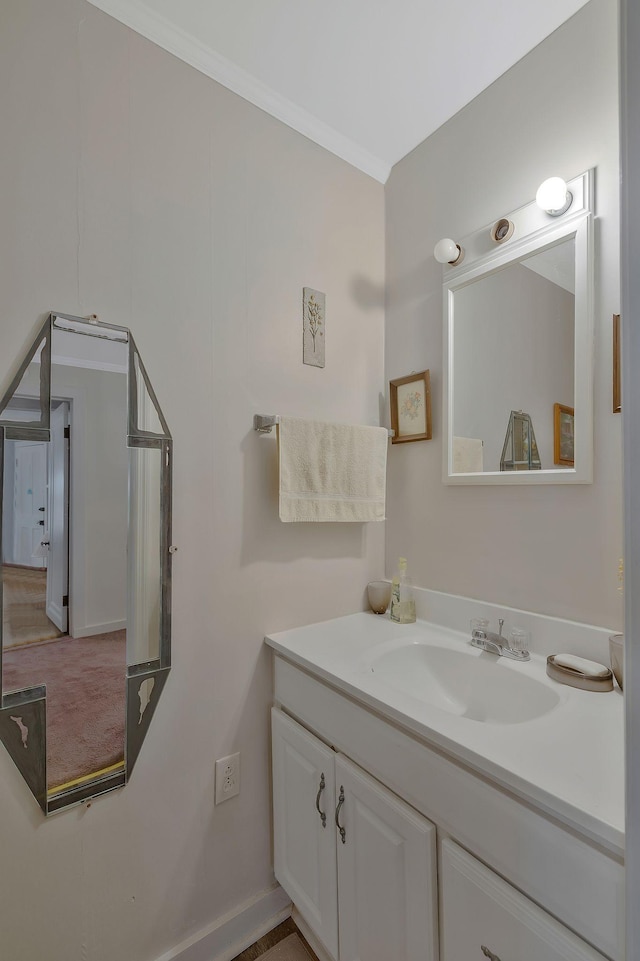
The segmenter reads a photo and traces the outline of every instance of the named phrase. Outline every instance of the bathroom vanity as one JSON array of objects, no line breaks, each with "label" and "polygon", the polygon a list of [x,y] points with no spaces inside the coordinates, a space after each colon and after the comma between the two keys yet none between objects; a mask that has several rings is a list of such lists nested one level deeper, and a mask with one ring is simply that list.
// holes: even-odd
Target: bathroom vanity
[{"label": "bathroom vanity", "polygon": [[545,657],[535,653],[523,664],[472,648],[464,633],[425,621],[402,627],[367,612],[269,636],[275,663],[275,705],[272,711],[275,875],[292,900],[297,913],[333,959],[348,961],[542,961],[623,961],[624,843],[623,764],[623,700],[620,692],[592,693],[560,685],[546,676]]}]

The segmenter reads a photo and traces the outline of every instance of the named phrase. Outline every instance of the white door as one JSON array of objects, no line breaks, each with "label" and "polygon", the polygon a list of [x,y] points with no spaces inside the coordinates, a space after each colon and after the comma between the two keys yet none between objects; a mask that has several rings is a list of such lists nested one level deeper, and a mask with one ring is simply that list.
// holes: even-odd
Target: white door
[{"label": "white door", "polygon": [[[336,792],[340,808],[338,819],[345,835],[337,835],[339,905],[340,961],[435,961],[438,957],[436,844],[436,827],[341,755],[336,757]],[[464,961],[461,954],[455,961]]]},{"label": "white door", "polygon": [[48,502],[49,506],[48,529],[49,552],[46,591],[46,612],[48,617],[61,632],[66,633],[68,629],[68,542],[69,535],[68,494],[69,439],[64,435],[68,424],[68,404],[62,403],[51,411],[51,435],[48,478]]},{"label": "white door", "polygon": [[35,554],[43,538],[46,516],[47,444],[43,442],[17,441],[15,445],[14,505],[14,529],[13,562],[26,567],[43,567],[46,562]]},{"label": "white door", "polygon": [[278,710],[272,709],[273,792],[274,810],[274,874],[303,917],[334,958],[338,957],[337,880],[336,857],[336,830],[334,820],[334,752]]}]

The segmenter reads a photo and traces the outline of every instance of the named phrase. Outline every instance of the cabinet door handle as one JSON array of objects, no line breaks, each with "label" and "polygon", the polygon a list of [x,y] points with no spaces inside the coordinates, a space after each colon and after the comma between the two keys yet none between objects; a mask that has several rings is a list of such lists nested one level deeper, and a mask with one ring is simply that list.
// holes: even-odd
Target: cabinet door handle
[{"label": "cabinet door handle", "polygon": [[346,832],[345,828],[340,825],[339,821],[339,817],[340,811],[345,800],[344,789],[341,785],[340,790],[338,804],[336,808],[335,817],[335,822],[340,834],[343,844],[346,843]]},{"label": "cabinet door handle", "polygon": [[500,961],[500,958],[486,947],[487,946],[482,945],[481,948],[483,954],[491,961]]},{"label": "cabinet door handle", "polygon": [[325,780],[324,773],[322,773],[316,799],[316,808],[320,817],[322,824],[323,828],[326,828],[326,813],[322,812],[319,804],[321,795],[325,788]]}]

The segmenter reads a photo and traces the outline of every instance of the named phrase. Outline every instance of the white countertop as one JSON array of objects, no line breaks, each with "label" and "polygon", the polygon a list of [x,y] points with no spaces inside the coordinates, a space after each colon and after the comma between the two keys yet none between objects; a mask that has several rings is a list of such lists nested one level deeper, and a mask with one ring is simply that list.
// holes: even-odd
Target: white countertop
[{"label": "white countertop", "polygon": [[[616,685],[613,692],[597,693],[578,690],[547,678],[545,658],[533,653],[529,662],[521,663],[472,649],[466,634],[421,619],[411,625],[397,625],[386,617],[363,612],[267,636],[266,643],[284,657],[454,757],[478,773],[488,777],[621,857],[624,853],[624,754],[623,697]],[[559,696],[559,704],[541,717],[518,723],[479,722],[435,707],[379,678],[369,665],[369,655],[382,645],[393,646],[393,641],[417,641],[427,645],[448,646],[495,663],[495,671],[518,671],[551,687]]]}]

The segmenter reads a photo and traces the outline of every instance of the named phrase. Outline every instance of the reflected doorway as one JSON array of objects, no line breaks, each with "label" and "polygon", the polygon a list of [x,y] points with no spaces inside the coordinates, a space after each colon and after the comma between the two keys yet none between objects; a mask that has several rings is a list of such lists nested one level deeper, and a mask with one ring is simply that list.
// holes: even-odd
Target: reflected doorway
[{"label": "reflected doorway", "polygon": [[[3,591],[3,647],[5,651],[61,637],[68,633],[69,513],[69,479],[70,405],[64,401],[52,402],[52,423],[51,442],[8,439],[5,443],[2,531]],[[27,421],[33,416],[28,398],[13,402],[24,406],[12,409],[12,416]]]},{"label": "reflected doorway", "polygon": [[[77,551],[75,579],[70,577],[70,556],[91,525],[99,531],[96,542],[106,544],[109,530],[116,530],[119,564],[109,563],[121,581],[126,567],[126,516],[127,450],[125,438],[126,373],[85,368],[73,373],[67,363],[52,366],[59,393],[50,403],[50,441],[5,439],[2,513],[3,691],[22,690],[45,683],[47,700],[46,727],[47,790],[50,796],[124,767],[126,643],[125,587],[120,592],[119,617],[102,619],[100,584],[106,579],[103,571],[96,577],[84,551]],[[119,430],[105,432],[90,449],[86,432],[87,407],[101,409],[103,404],[113,411]],[[10,404],[12,421],[32,422],[38,401],[27,393],[34,386],[27,381],[24,396],[14,397]],[[101,478],[118,499],[123,520],[119,522],[107,505],[105,490],[99,487]],[[74,497],[72,487],[80,472],[84,473],[82,486],[97,493],[94,499]],[[104,381],[111,385],[107,396],[101,386]]]}]

